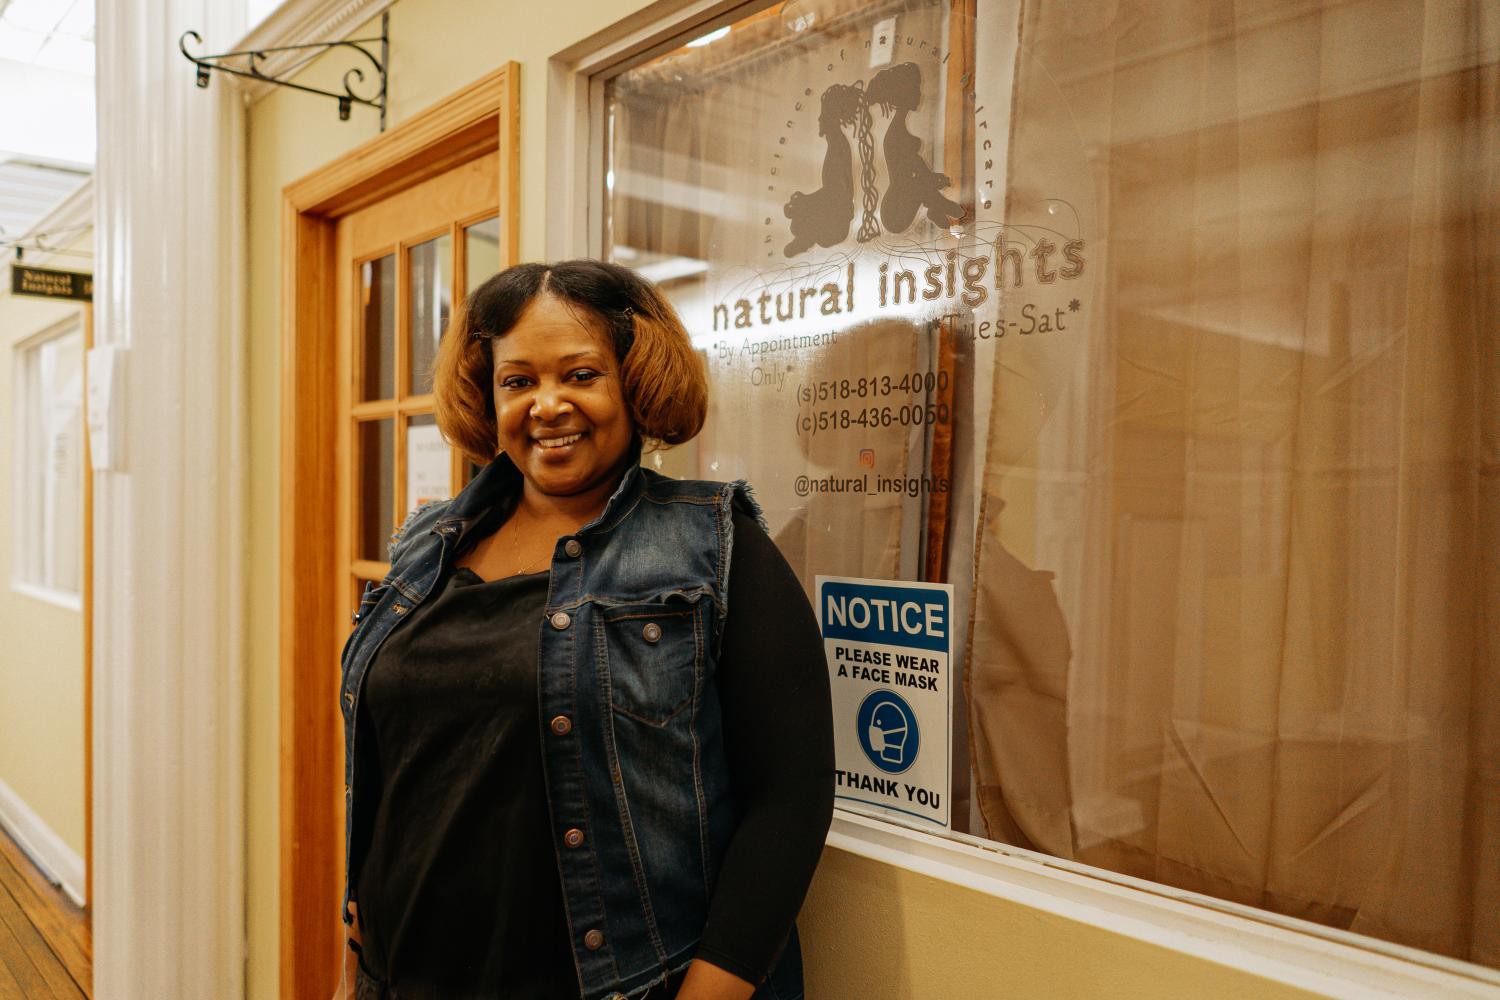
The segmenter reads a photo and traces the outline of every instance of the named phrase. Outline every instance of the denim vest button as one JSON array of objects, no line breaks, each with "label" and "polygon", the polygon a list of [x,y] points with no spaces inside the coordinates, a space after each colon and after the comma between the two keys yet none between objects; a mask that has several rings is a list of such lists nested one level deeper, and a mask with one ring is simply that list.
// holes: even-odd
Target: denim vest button
[{"label": "denim vest button", "polygon": [[565,612],[561,611],[553,614],[550,618],[550,623],[555,630],[562,631],[569,627],[571,620],[569,615]]},{"label": "denim vest button", "polygon": [[550,723],[550,728],[555,735],[562,736],[566,735],[572,730],[572,721],[566,716],[560,715],[553,718]]},{"label": "denim vest button", "polygon": [[654,622],[650,622],[645,625],[642,632],[643,638],[649,643],[655,643],[660,640],[662,633],[660,625]]},{"label": "denim vest button", "polygon": [[595,929],[590,929],[584,936],[584,943],[586,948],[592,951],[597,950],[604,944],[604,936],[601,930]]},{"label": "denim vest button", "polygon": [[571,558],[576,558],[582,553],[582,545],[575,539],[569,539],[564,546],[564,550],[567,556]]},{"label": "denim vest button", "polygon": [[570,848],[579,848],[583,843],[585,838],[583,831],[577,828],[571,828],[564,835],[564,843]]}]

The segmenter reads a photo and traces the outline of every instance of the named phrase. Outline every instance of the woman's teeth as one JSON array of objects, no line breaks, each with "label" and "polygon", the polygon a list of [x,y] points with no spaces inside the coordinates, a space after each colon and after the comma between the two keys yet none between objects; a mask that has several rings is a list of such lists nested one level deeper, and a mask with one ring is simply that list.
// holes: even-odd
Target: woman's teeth
[{"label": "woman's teeth", "polygon": [[542,448],[549,449],[563,447],[579,440],[584,436],[581,432],[563,437],[549,438],[541,438],[535,439],[537,445]]}]

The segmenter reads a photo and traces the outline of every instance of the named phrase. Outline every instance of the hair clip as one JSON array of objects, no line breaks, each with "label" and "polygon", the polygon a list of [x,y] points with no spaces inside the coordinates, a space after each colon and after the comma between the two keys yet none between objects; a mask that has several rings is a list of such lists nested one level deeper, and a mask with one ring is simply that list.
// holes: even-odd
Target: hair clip
[{"label": "hair clip", "polygon": [[624,318],[631,319],[634,315],[634,309],[630,306],[626,306],[623,311]]}]

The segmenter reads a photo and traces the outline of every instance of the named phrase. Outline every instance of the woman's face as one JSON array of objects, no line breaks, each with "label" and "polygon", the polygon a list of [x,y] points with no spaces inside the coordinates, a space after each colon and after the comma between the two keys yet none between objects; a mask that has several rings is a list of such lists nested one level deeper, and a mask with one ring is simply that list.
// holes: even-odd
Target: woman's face
[{"label": "woman's face", "polygon": [[529,487],[550,496],[571,496],[613,486],[632,444],[634,430],[619,377],[619,368],[610,339],[585,311],[545,293],[534,300],[510,332],[492,341],[494,402],[500,447],[523,474]]}]

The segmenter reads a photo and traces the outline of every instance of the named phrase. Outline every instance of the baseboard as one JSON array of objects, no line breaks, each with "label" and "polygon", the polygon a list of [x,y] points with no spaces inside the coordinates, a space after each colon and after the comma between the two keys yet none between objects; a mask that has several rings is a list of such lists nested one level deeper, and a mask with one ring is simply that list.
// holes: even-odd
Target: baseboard
[{"label": "baseboard", "polygon": [[59,886],[80,907],[85,905],[85,863],[8,784],[0,779],[0,826],[18,845],[49,881]]}]

